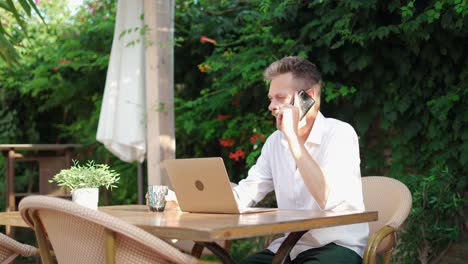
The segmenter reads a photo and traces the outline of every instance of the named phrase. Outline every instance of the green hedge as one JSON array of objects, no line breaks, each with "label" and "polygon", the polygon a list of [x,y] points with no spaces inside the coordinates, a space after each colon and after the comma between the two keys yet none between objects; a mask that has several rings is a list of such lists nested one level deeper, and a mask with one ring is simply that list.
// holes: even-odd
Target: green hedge
[{"label": "green hedge", "polygon": [[[298,55],[310,59],[321,68],[325,82],[322,101],[322,111],[325,116],[338,118],[352,124],[360,136],[362,175],[386,175],[397,178],[407,184],[413,195],[413,209],[400,238],[397,257],[404,263],[435,261],[447,245],[458,238],[462,230],[464,193],[466,189],[468,156],[467,57],[468,4],[462,0],[444,1],[278,1],[274,0],[226,1],[176,1],[175,34],[175,73],[177,157],[223,156],[234,183],[244,178],[248,169],[255,161],[266,137],[276,128],[268,111],[267,87],[262,78],[262,71],[269,63],[286,55]],[[81,157],[111,164],[121,175],[121,185],[109,194],[113,203],[136,202],[136,165],[120,162],[95,141],[95,137],[115,19],[115,1],[88,1],[76,15],[64,15],[59,3],[42,1],[40,6],[48,27],[34,21],[29,23],[30,39],[21,41],[19,68],[0,63],[0,143],[39,142],[73,142],[85,144],[86,148]],[[233,246],[237,259],[245,255],[253,241]]]},{"label": "green hedge", "polygon": [[466,188],[468,155],[468,73],[467,24],[468,3],[460,1],[409,1],[404,4],[398,1],[222,1],[218,5],[211,1],[180,4],[176,23],[176,34],[184,40],[181,47],[176,50],[176,60],[183,60],[178,69],[177,127],[178,156],[201,156],[222,155],[228,163],[234,182],[246,176],[247,168],[254,163],[264,138],[274,130],[272,119],[267,110],[267,87],[261,77],[262,71],[269,63],[286,55],[300,55],[318,64],[322,71],[325,81],[322,110],[325,115],[347,121],[355,127],[360,138],[362,175],[387,175],[405,182],[413,193],[413,209],[402,234],[397,256],[406,263],[435,261],[448,244],[459,237],[463,223],[463,192]]}]

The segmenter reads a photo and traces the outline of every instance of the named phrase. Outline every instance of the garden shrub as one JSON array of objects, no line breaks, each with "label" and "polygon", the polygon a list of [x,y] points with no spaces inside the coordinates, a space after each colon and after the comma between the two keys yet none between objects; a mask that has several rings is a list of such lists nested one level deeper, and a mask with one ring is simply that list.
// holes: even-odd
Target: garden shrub
[{"label": "garden shrub", "polygon": [[[397,257],[402,263],[435,262],[447,246],[458,238],[463,230],[463,205],[467,180],[468,146],[468,51],[466,47],[468,31],[468,4],[462,0],[364,1],[294,1],[265,0],[237,1],[190,0],[175,2],[175,101],[177,157],[223,156],[233,183],[246,177],[248,168],[254,164],[265,140],[275,129],[274,120],[268,111],[267,85],[262,78],[262,71],[273,61],[288,55],[299,55],[317,64],[323,73],[324,81],[321,110],[324,114],[350,123],[357,131],[360,141],[362,175],[385,175],[399,179],[409,187],[413,195],[413,208],[400,237]],[[88,1],[76,15],[56,16],[44,12],[47,26],[33,24],[28,27],[32,37],[22,42],[20,67],[12,67],[0,62],[0,143],[20,142],[43,143],[74,142],[86,145],[84,156],[100,162],[109,162],[121,175],[121,187],[111,192],[113,203],[136,202],[136,165],[120,162],[95,141],[95,137],[111,44],[115,17],[115,1]],[[252,241],[233,246],[238,258],[247,253]],[[54,1],[41,1],[40,7],[60,5]]]},{"label": "garden shrub", "polygon": [[[267,86],[262,80],[262,70],[272,62],[286,55],[298,55],[309,59],[321,68],[324,79],[322,112],[327,116],[344,120],[355,127],[360,138],[362,175],[387,175],[398,179],[408,185],[414,196],[413,208],[401,237],[398,258],[403,262],[413,263],[417,259],[422,263],[434,261],[448,244],[458,238],[463,227],[463,212],[461,208],[466,188],[468,153],[468,89],[467,85],[468,67],[466,43],[467,39],[468,5],[461,1],[344,1],[264,1],[216,1],[179,2],[176,24],[176,36],[185,40],[176,51],[176,60],[183,60],[176,76],[179,89],[176,104],[177,152],[179,156],[204,156],[223,155],[234,182],[245,177],[247,169],[254,163],[264,140],[274,129],[273,119],[268,113]],[[421,202],[429,198],[431,203]]]}]

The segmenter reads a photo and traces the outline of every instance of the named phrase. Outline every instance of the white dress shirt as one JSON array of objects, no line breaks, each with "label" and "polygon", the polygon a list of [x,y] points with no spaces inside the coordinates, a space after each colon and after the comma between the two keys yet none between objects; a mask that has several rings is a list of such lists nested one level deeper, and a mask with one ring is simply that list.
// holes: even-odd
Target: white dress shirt
[{"label": "white dress shirt", "polygon": [[[328,182],[329,192],[325,210],[339,211],[344,210],[357,210],[361,211],[365,209],[363,201],[361,180],[358,138],[353,128],[347,123],[331,118],[326,118],[319,112],[314,123],[312,130],[304,146],[321,168]],[[270,192],[274,190],[279,209],[310,210],[322,210],[308,190],[296,166],[295,162],[283,133],[276,130],[265,142],[261,154],[256,163],[249,171],[247,178],[239,182],[238,186],[234,188],[240,206],[250,206],[260,201]],[[290,254],[291,259],[296,258],[298,254],[309,249],[323,246],[332,242],[338,245],[351,249],[362,257],[364,248],[368,238],[369,231],[367,223],[356,224],[311,230],[302,236],[293,249]],[[283,237],[273,241],[267,249],[276,252],[285,238]]]}]

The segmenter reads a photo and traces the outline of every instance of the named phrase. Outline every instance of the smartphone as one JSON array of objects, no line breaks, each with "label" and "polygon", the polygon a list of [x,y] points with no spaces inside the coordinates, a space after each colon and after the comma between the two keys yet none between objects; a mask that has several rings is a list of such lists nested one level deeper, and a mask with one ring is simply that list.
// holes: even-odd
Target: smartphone
[{"label": "smartphone", "polygon": [[300,119],[302,120],[307,113],[312,107],[315,103],[315,100],[310,96],[303,90],[300,90],[298,93],[299,104],[300,112]]}]

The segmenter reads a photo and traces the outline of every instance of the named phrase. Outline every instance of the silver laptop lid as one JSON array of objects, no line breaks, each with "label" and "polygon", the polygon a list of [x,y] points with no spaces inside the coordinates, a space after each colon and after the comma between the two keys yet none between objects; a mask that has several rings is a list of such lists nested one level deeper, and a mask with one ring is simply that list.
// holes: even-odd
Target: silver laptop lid
[{"label": "silver laptop lid", "polygon": [[217,157],[211,158],[202,158],[176,159],[164,160],[163,164],[176,194],[179,205],[182,211],[187,212],[216,213],[232,213],[236,214],[240,213],[232,191],[228,175],[222,158]]}]

